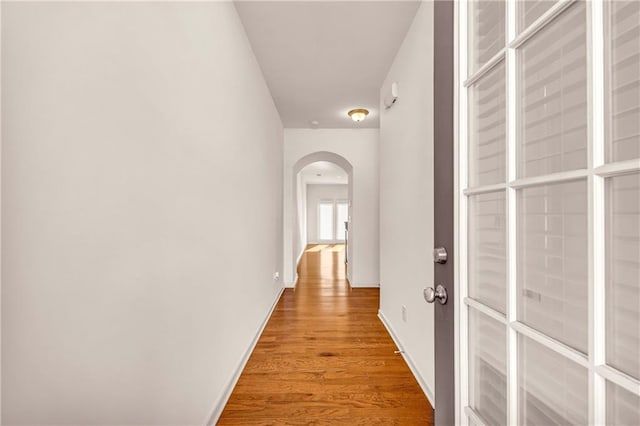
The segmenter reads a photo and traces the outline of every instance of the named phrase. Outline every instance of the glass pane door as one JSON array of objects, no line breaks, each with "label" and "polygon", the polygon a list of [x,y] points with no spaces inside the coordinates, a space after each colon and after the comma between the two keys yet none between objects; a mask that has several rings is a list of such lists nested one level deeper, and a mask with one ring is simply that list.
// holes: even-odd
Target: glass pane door
[{"label": "glass pane door", "polygon": [[458,256],[459,313],[458,332],[460,346],[458,419],[462,424],[489,425],[640,424],[640,1],[462,0],[456,3],[458,14],[458,170],[459,184],[457,221],[461,244]]}]

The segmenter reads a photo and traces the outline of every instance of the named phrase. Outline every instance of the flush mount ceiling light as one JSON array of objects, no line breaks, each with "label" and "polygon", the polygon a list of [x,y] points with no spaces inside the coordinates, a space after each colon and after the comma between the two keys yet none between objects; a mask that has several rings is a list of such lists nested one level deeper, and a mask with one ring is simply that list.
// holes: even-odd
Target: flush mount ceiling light
[{"label": "flush mount ceiling light", "polygon": [[347,114],[353,121],[358,122],[364,120],[369,113],[368,109],[359,108],[358,109],[354,109],[350,110]]}]

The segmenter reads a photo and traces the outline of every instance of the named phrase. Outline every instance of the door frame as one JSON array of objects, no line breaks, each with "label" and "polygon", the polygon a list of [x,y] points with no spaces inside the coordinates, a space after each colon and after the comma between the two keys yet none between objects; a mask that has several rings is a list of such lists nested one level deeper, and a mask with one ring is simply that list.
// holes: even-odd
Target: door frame
[{"label": "door frame", "polygon": [[434,212],[434,247],[444,247],[448,254],[448,258],[444,263],[436,262],[434,266],[434,287],[441,284],[449,295],[445,305],[435,301],[434,312],[435,377],[435,404],[434,419],[436,425],[450,425],[456,423],[456,385],[455,376],[456,354],[455,332],[456,326],[455,318],[458,305],[455,277],[457,261],[453,255],[458,245],[455,235],[455,212],[454,208],[456,195],[455,182],[455,94],[456,82],[454,74],[456,67],[456,17],[455,12],[456,2],[436,1],[434,5],[434,56],[433,73],[434,85],[433,89],[434,107],[434,178],[433,182]]},{"label": "door frame", "polygon": [[[466,28],[460,28],[460,0],[455,0],[454,5],[454,22],[453,26],[454,36],[454,68],[453,72],[454,80],[454,107],[453,118],[454,122],[453,135],[454,165],[453,169],[454,191],[454,239],[456,243],[453,252],[453,257],[455,264],[453,285],[455,294],[453,302],[455,303],[454,318],[454,386],[455,390],[454,405],[455,412],[454,417],[456,425],[466,424],[461,417],[462,409],[462,401],[468,401],[468,387],[463,388],[462,383],[468,383],[467,363],[461,360],[462,338],[467,339],[467,327],[461,328],[463,318],[461,311],[465,311],[465,321],[466,313],[463,303],[462,289],[460,283],[460,275],[466,271],[466,265],[461,264],[460,247],[461,236],[466,234],[466,213],[463,221],[461,215],[461,203],[467,202],[461,191],[460,169],[461,149],[460,139],[464,136],[466,141],[466,134],[462,134],[460,126],[461,120],[466,120],[466,92],[464,102],[461,102],[460,57],[460,46],[461,32],[467,37]],[[466,212],[466,205],[462,211]],[[464,225],[464,229],[460,228]]]}]

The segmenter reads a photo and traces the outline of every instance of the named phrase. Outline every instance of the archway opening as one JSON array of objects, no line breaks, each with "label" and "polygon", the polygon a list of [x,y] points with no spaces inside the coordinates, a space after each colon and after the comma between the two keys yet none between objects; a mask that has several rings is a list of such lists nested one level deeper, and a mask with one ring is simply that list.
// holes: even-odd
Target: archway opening
[{"label": "archway opening", "polygon": [[352,266],[349,262],[353,257],[353,244],[349,244],[350,240],[350,234],[353,228],[351,222],[353,207],[353,167],[346,159],[334,153],[328,152],[317,152],[308,155],[298,160],[293,169],[293,204],[292,263],[293,268],[292,275],[297,278],[297,269],[298,263],[308,244],[345,244],[344,253],[344,258],[347,271],[347,280],[351,281]]}]

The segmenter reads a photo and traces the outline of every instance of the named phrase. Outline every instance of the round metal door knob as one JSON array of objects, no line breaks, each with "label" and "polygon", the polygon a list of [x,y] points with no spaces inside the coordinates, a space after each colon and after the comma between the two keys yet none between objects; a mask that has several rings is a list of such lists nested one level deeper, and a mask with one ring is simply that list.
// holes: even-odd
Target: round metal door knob
[{"label": "round metal door knob", "polygon": [[448,298],[446,289],[441,284],[437,285],[435,291],[432,287],[428,287],[424,289],[423,293],[425,300],[429,303],[434,303],[437,298],[439,303],[443,305],[447,302],[447,298]]}]

